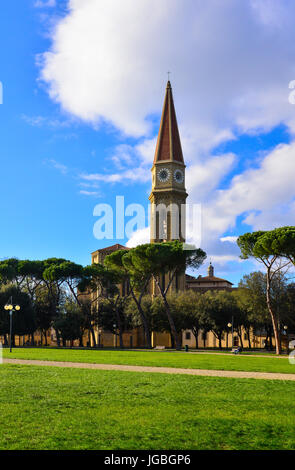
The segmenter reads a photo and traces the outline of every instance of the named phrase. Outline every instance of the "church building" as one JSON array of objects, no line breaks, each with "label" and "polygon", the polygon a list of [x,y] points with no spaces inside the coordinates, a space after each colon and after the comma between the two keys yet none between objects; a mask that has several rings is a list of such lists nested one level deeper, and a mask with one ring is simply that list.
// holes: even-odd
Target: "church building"
[{"label": "church building", "polygon": [[[179,240],[185,243],[186,209],[186,199],[188,195],[185,188],[185,166],[174,103],[171,84],[168,80],[165,96],[157,142],[152,169],[152,188],[149,198],[151,205],[151,216],[150,239],[151,243]],[[169,291],[176,292],[191,289],[202,293],[208,290],[232,290],[232,282],[214,276],[214,268],[210,262],[208,270],[208,276],[196,278],[184,272],[175,277]],[[143,335],[137,330],[123,333],[123,339],[125,347],[143,347]],[[92,263],[103,263],[105,256],[117,250],[129,248],[118,244],[92,252]],[[171,347],[171,341],[170,334],[153,332],[152,337],[152,347]],[[105,346],[114,346],[114,339],[112,333],[99,331],[99,343]],[[183,343],[186,344],[191,336],[190,332],[183,332]],[[152,281],[151,294],[157,295],[157,287]],[[213,340],[208,338],[207,345],[213,345]],[[120,286],[121,292],[125,292],[125,287]],[[164,275],[162,283],[168,282]]]}]

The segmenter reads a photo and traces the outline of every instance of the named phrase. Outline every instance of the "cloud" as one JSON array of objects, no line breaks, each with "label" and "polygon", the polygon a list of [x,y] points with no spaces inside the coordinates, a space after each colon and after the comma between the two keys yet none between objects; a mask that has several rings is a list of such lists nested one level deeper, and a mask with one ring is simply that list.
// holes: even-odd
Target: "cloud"
[{"label": "cloud", "polygon": [[54,128],[66,128],[71,126],[75,123],[73,119],[64,120],[46,117],[44,116],[29,116],[25,114],[21,114],[21,119],[28,124],[34,127],[41,127],[46,126]]},{"label": "cloud", "polygon": [[205,161],[189,165],[189,171],[186,172],[186,186],[191,199],[195,202],[202,202],[212,195],[212,192],[233,167],[236,161],[236,156],[232,153],[216,156],[211,156]]},{"label": "cloud", "polygon": [[237,236],[228,236],[224,237],[221,237],[220,240],[221,242],[236,243],[236,242],[238,238]]},{"label": "cloud", "polygon": [[56,5],[56,0],[36,0],[34,4],[35,7],[38,8],[46,8],[55,7]]},{"label": "cloud", "polygon": [[137,230],[128,241],[126,244],[127,247],[132,248],[142,244],[149,243],[150,241],[150,227],[145,227],[147,228]]},{"label": "cloud", "polygon": [[97,191],[91,191],[81,190],[80,189],[79,194],[87,196],[96,197],[101,197],[101,193]]},{"label": "cloud", "polygon": [[[266,155],[257,168],[248,170],[243,173],[234,176],[228,189],[216,191],[207,207],[209,224],[208,222],[208,228],[219,231],[225,230],[230,226],[234,226],[236,221],[237,216],[245,214],[243,218],[245,224],[251,225],[256,229],[261,228],[261,213],[267,214],[274,211],[276,208],[283,218],[288,214],[290,224],[294,219],[294,206],[295,190],[294,186],[295,160],[295,142],[292,143],[279,145],[273,150]],[[280,221],[273,216],[264,226],[270,229],[280,224]]]},{"label": "cloud", "polygon": [[45,163],[49,164],[51,166],[59,171],[63,174],[67,174],[69,170],[67,166],[58,162],[55,160],[53,159],[49,159],[51,160],[45,160]]},{"label": "cloud", "polygon": [[93,181],[101,181],[107,183],[124,183],[128,184],[130,182],[145,182],[150,181],[150,172],[145,168],[140,167],[122,171],[120,173],[106,174],[101,173],[91,174],[83,173],[79,176],[82,180]]},{"label": "cloud", "polygon": [[121,144],[115,148],[115,150],[111,158],[117,168],[121,170],[122,169],[127,166],[131,166],[134,164],[134,160],[137,161],[137,158],[134,158],[136,151],[135,153],[135,148],[130,145],[125,144]]},{"label": "cloud", "polygon": [[266,2],[250,1],[246,2],[209,0],[205,2],[196,0],[148,0],[119,2],[115,0],[69,0],[69,14],[59,20],[52,35],[52,48],[42,55],[41,79],[47,83],[50,96],[70,113],[96,126],[105,121],[109,122],[126,134],[134,136],[149,136],[152,129],[152,116],[159,112],[162,99],[165,72],[172,68],[172,82],[175,87],[180,126],[184,140],[190,142],[195,153],[210,148],[234,135],[238,129],[245,132],[261,129],[268,130],[282,121],[292,127],[294,122],[294,109],[288,102],[288,84],[295,76],[294,29],[292,19],[295,13],[295,2]]}]

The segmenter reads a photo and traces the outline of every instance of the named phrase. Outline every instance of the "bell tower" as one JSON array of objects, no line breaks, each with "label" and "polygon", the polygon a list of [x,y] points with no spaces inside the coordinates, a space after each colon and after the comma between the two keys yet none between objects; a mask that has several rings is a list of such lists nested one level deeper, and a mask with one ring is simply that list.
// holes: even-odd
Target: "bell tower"
[{"label": "bell tower", "polygon": [[151,243],[156,242],[179,240],[185,242],[185,207],[187,195],[185,187],[185,167],[175,111],[171,85],[168,80],[160,127],[152,170],[152,190],[149,199],[151,203],[151,234],[150,239]]},{"label": "bell tower", "polygon": [[[151,227],[150,242],[153,243],[177,240],[185,242],[186,208],[186,201],[187,195],[185,187],[185,167],[173,98],[171,84],[168,80],[166,91],[153,165],[151,170],[152,174],[152,190],[149,199],[151,203]],[[183,272],[176,277],[170,291],[185,290],[185,273]],[[162,282],[165,283],[165,275]]]}]

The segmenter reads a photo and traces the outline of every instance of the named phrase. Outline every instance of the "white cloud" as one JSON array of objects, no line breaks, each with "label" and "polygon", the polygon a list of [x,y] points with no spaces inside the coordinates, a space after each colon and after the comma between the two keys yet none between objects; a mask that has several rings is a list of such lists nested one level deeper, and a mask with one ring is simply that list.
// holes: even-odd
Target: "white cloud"
[{"label": "white cloud", "polygon": [[213,190],[217,187],[220,182],[228,173],[232,169],[236,159],[235,155],[231,153],[217,156],[211,156],[207,161],[199,162],[196,164],[191,164],[186,174],[186,184],[187,190],[190,196],[189,200],[193,200],[195,202],[202,202],[208,198],[212,193]]},{"label": "white cloud", "polygon": [[293,125],[294,109],[288,102],[288,84],[295,76],[295,62],[293,17],[295,13],[295,2],[259,2],[254,0],[247,2],[209,0],[205,2],[198,0],[143,0],[125,0],[121,2],[114,0],[69,0],[69,14],[59,20],[52,37],[52,49],[44,54],[40,77],[48,84],[50,96],[58,102],[69,112],[95,125],[106,119],[125,133],[136,136],[149,135],[151,128],[150,116],[161,109],[165,71],[172,69],[172,82],[174,86],[180,125],[184,140],[190,142],[195,154],[233,136],[238,126],[245,131],[256,129],[267,129],[281,122]]},{"label": "white cloud", "polygon": [[236,243],[236,242],[238,238],[237,236],[228,236],[224,237],[221,237],[220,240],[222,242]]},{"label": "white cloud", "polygon": [[66,128],[71,126],[75,123],[73,119],[63,120],[55,118],[51,118],[44,116],[29,116],[25,114],[22,114],[20,118],[28,124],[34,127],[41,127],[46,126],[54,128]]},{"label": "white cloud", "polygon": [[[281,212],[282,215],[287,213],[290,215],[294,207],[293,200],[295,196],[294,178],[295,170],[295,143],[280,145],[265,156],[258,168],[254,169],[250,169],[241,174],[235,175],[228,189],[216,191],[214,195],[214,199],[208,205],[208,213],[212,230],[216,227],[218,231],[226,230],[228,226],[234,226],[237,216],[246,213],[251,213],[251,216],[247,215],[243,218],[245,222],[259,228],[255,220],[258,218],[261,211],[274,211],[274,209],[284,206],[285,210]],[[274,217],[269,222],[268,228],[272,228],[279,223]],[[293,222],[289,217],[289,223]]]},{"label": "white cloud", "polygon": [[46,8],[55,7],[56,5],[56,0],[36,0],[34,4],[35,7],[38,8]]},{"label": "white cloud", "polygon": [[212,261],[212,263],[215,263],[219,265],[220,266],[227,264],[229,261],[242,262],[242,260],[238,257],[240,256],[226,255],[216,255],[212,254],[210,257]]},{"label": "white cloud", "polygon": [[97,191],[91,191],[81,190],[80,189],[79,194],[87,196],[96,197],[101,197],[101,193]]},{"label": "white cloud", "polygon": [[141,167],[131,169],[122,171],[118,173],[108,174],[97,173],[95,174],[89,174],[83,173],[79,175],[82,180],[93,181],[102,181],[106,183],[118,183],[120,182],[128,184],[130,182],[146,182],[150,180],[150,173],[146,168]]},{"label": "white cloud", "polygon": [[126,244],[127,247],[132,248],[142,244],[149,243],[150,241],[150,227],[145,227],[147,228],[137,230],[133,235],[128,241]]},{"label": "white cloud", "polygon": [[63,174],[69,173],[68,172],[69,170],[67,166],[56,161],[57,160],[51,159],[50,160],[46,160],[45,163],[47,163],[51,166],[59,171]]}]

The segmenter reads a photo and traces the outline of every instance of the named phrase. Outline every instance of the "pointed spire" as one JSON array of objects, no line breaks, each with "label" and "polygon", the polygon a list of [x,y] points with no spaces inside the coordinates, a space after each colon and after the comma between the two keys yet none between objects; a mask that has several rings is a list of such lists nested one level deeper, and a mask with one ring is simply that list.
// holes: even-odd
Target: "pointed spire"
[{"label": "pointed spire", "polygon": [[167,85],[160,127],[154,160],[154,163],[166,160],[174,161],[184,163],[181,145],[176,116],[170,80],[168,80]]}]

